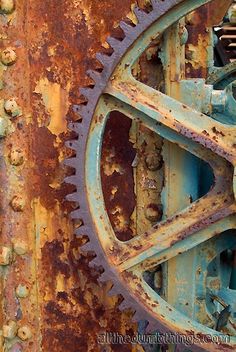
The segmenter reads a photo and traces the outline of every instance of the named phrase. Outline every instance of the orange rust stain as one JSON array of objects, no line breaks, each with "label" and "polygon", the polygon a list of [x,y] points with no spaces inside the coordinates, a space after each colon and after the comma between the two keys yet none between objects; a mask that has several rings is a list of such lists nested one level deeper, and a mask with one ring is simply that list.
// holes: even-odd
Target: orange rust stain
[{"label": "orange rust stain", "polygon": [[[95,54],[115,24],[130,11],[130,0],[122,1],[117,7],[117,0],[102,1],[59,0],[55,2],[48,0],[43,2],[36,0],[31,2],[28,8],[28,26],[27,30],[30,73],[30,98],[32,110],[32,120],[27,131],[30,148],[29,158],[31,167],[30,173],[31,177],[29,194],[34,217],[33,221],[36,232],[36,250],[38,274],[38,299],[41,315],[40,329],[41,333],[41,349],[47,351],[99,351],[96,334],[105,330],[121,332],[135,331],[136,325],[131,323],[131,314],[119,313],[118,306],[120,298],[107,297],[108,284],[101,286],[97,280],[101,273],[100,269],[90,269],[89,262],[94,255],[82,253],[80,249],[86,238],[79,239],[73,235],[72,224],[68,219],[68,214],[76,204],[69,204],[64,199],[66,194],[73,192],[74,187],[63,184],[64,177],[74,171],[62,168],[61,159],[70,153],[64,147],[64,141],[71,138],[71,134],[65,131],[64,116],[70,121],[77,118],[72,111],[72,105],[81,102],[79,88],[90,82],[85,73],[87,69],[94,69],[97,65]],[[141,348],[127,345],[122,351],[137,351]],[[113,350],[120,350],[120,346],[115,346]]]}]

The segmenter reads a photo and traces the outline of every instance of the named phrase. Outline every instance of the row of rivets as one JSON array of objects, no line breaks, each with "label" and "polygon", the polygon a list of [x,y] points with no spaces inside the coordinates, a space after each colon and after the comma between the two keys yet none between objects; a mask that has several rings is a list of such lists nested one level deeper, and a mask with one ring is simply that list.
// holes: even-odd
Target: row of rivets
[{"label": "row of rivets", "polygon": [[23,241],[21,242],[18,241],[13,244],[13,248],[5,246],[1,246],[0,249],[0,266],[6,266],[12,263],[13,252],[14,250],[14,253],[21,256],[26,254],[28,250],[28,245],[24,242]]},{"label": "row of rivets", "polygon": [[[163,161],[160,152],[155,151],[157,152],[150,152],[146,155],[145,160],[145,164],[148,170],[151,171],[157,171],[161,169],[163,165]],[[162,205],[151,203],[146,206],[145,211],[145,215],[146,219],[153,223],[156,222],[160,221],[162,217]]]},{"label": "row of rivets", "polygon": [[31,331],[29,327],[27,326],[18,327],[16,322],[12,320],[11,320],[5,325],[3,325],[2,333],[4,338],[11,340],[15,338],[17,336],[22,340],[24,341],[32,337]]},{"label": "row of rivets", "polygon": [[[3,338],[10,340],[14,339],[16,337],[23,341],[30,339],[32,335],[30,328],[27,326],[18,326],[16,322],[11,320],[6,324],[2,326],[2,334]],[[10,265],[13,259],[13,250],[18,255],[25,255],[28,250],[28,245],[23,242],[15,242],[12,248],[5,246],[0,247],[0,265],[5,266]],[[14,118],[22,114],[15,98],[9,98],[4,103],[4,109],[9,118]],[[0,60],[3,65],[10,66],[14,64],[17,60],[17,55],[14,49],[9,47],[0,52]],[[18,148],[12,148],[12,149],[9,155],[9,160],[12,166],[19,166],[23,164],[24,160],[24,153]],[[11,200],[10,205],[15,212],[22,212],[25,205],[25,201],[23,197],[19,195],[15,195]],[[0,13],[7,14],[11,14],[15,8],[14,0],[0,0]],[[28,297],[29,293],[29,289],[26,285],[19,284],[15,290],[16,297],[22,299]],[[5,136],[7,129],[7,123],[4,118],[0,118],[0,136]],[[15,352],[14,346],[13,349]]]}]

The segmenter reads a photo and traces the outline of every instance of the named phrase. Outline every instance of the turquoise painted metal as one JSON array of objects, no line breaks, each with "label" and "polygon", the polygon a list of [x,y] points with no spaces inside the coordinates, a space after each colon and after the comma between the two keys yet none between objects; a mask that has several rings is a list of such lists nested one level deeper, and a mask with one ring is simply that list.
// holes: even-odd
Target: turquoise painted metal
[{"label": "turquoise painted metal", "polygon": [[[221,70],[213,67],[213,34],[207,62],[209,75],[208,79],[199,78],[187,79],[181,76],[181,56],[176,56],[175,64],[176,74],[175,79],[163,93],[140,82],[133,76],[133,68],[137,63],[139,58],[148,48],[153,41],[171,31],[176,52],[180,53],[187,40],[186,32],[184,38],[180,36],[178,31],[181,19],[187,14],[210,2],[201,0],[195,1],[175,1],[175,6],[169,9],[166,14],[158,18],[152,18],[150,25],[142,27],[142,20],[151,15],[136,11],[140,24],[140,33],[133,42],[128,36],[127,27],[123,24],[123,29],[129,41],[128,49],[123,52],[122,44],[110,37],[109,42],[113,47],[120,46],[114,56],[115,68],[111,69],[112,65],[108,58],[100,56],[100,60],[110,74],[106,78],[106,84],[102,87],[91,122],[87,127],[88,135],[85,145],[85,165],[84,172],[85,186],[83,190],[86,194],[94,230],[97,237],[91,248],[92,236],[86,248],[90,249],[100,245],[102,254],[98,254],[96,264],[104,255],[108,263],[109,278],[115,281],[113,293],[121,292],[132,308],[132,299],[142,307],[142,311],[148,312],[149,328],[170,331],[192,338],[192,350],[221,351],[230,351],[236,349],[235,328],[235,269],[232,264],[236,242],[236,232],[234,170],[236,163],[236,151],[235,102],[232,91],[232,78],[236,66],[233,64]],[[119,111],[135,123],[143,125],[163,138],[163,149],[162,154],[166,170],[165,175],[165,185],[162,192],[163,218],[144,233],[126,241],[118,240],[109,218],[104,200],[101,176],[102,142],[109,117],[113,111]],[[158,293],[146,282],[144,274],[161,266],[163,273],[162,287]],[[163,69],[167,77],[172,58],[166,41],[165,51],[160,53]],[[173,184],[173,173],[179,174],[177,185]],[[83,214],[82,205],[79,214]]]}]

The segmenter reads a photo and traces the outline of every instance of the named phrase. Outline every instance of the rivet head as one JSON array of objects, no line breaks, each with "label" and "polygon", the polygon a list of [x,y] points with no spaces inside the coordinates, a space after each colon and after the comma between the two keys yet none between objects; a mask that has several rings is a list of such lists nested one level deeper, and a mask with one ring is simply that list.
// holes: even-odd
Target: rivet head
[{"label": "rivet head", "polygon": [[13,12],[15,8],[15,4],[14,0],[0,0],[0,4],[1,12],[5,13],[6,14],[11,14]]},{"label": "rivet head", "polygon": [[18,255],[25,255],[28,251],[28,247],[27,243],[26,243],[22,241],[17,241],[19,242],[15,242],[13,245],[14,252]]},{"label": "rivet head", "polygon": [[10,264],[12,259],[12,249],[8,247],[3,246],[1,247],[0,248],[0,264],[1,266],[5,266]]},{"label": "rivet head", "polygon": [[17,195],[13,197],[10,203],[10,204],[12,208],[15,212],[19,212],[23,211],[25,204],[25,200],[22,196],[18,195]]},{"label": "rivet head", "polygon": [[152,222],[156,222],[161,220],[163,212],[162,211],[162,206],[160,205],[155,204],[151,203],[152,204],[147,205],[145,209],[145,215],[148,220]]},{"label": "rivet head", "polygon": [[7,114],[11,116],[11,117],[15,117],[20,115],[21,113],[21,111],[15,99],[13,98],[6,100],[4,104],[4,108]]},{"label": "rivet head", "polygon": [[1,61],[4,65],[8,66],[12,65],[16,62],[17,58],[16,52],[11,48],[6,48],[8,49],[3,50],[1,54]]},{"label": "rivet head", "polygon": [[26,326],[23,326],[19,328],[17,334],[20,339],[24,341],[29,339],[33,336],[32,335],[30,328]]},{"label": "rivet head", "polygon": [[5,325],[3,325],[3,337],[8,339],[12,339],[16,336],[17,332],[17,326],[16,322],[11,320],[12,321],[10,321]]},{"label": "rivet head", "polygon": [[150,153],[146,156],[145,161],[147,168],[151,171],[155,171],[161,168],[162,166],[162,159],[161,155],[156,152],[151,152],[153,153]]},{"label": "rivet head", "polygon": [[20,298],[24,298],[28,297],[29,293],[29,290],[27,286],[23,285],[22,286],[21,284],[17,286],[16,291],[16,296]]},{"label": "rivet head", "polygon": [[23,164],[24,162],[24,155],[23,151],[17,148],[13,149],[12,149],[9,155],[9,159],[11,164],[15,166],[19,166]]}]

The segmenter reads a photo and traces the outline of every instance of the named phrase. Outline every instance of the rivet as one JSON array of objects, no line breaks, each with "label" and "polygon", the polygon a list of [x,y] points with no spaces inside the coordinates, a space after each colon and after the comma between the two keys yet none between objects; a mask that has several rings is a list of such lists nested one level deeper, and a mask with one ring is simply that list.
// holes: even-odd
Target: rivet
[{"label": "rivet", "polygon": [[196,55],[195,51],[188,48],[187,48],[185,52],[185,58],[190,61],[194,60]]},{"label": "rivet", "polygon": [[10,264],[12,259],[12,249],[8,247],[3,246],[1,247],[0,248],[0,264],[1,266],[5,266]]},{"label": "rivet", "polygon": [[19,242],[15,242],[13,245],[14,252],[18,255],[23,255],[27,253],[28,251],[28,247],[27,243],[26,243],[22,241],[17,241]]},{"label": "rivet", "polygon": [[24,155],[23,151],[17,148],[16,149],[12,149],[9,156],[10,163],[15,166],[19,166],[23,164],[24,160]]},{"label": "rivet", "polygon": [[11,320],[11,321],[7,322],[9,323],[5,325],[3,325],[3,337],[8,339],[12,339],[16,336],[17,332],[17,326],[16,322]]},{"label": "rivet", "polygon": [[24,327],[20,327],[18,330],[17,334],[20,339],[24,341],[29,339],[33,336],[32,335],[30,328],[26,326],[22,326]]},{"label": "rivet", "polygon": [[18,195],[17,195],[13,197],[10,203],[10,204],[12,208],[15,212],[19,212],[23,211],[25,205],[25,201],[23,197]]},{"label": "rivet", "polygon": [[15,7],[15,5],[14,0],[0,0],[0,7],[2,12],[6,14],[10,14],[14,11]]},{"label": "rivet", "polygon": [[6,48],[8,49],[3,50],[1,54],[1,61],[4,65],[8,66],[12,65],[16,62],[17,58],[16,52],[11,48]]},{"label": "rivet", "polygon": [[21,111],[15,99],[13,98],[6,100],[4,104],[4,108],[7,114],[11,116],[11,117],[15,117],[20,115],[21,113]]},{"label": "rivet", "polygon": [[162,211],[162,206],[151,203],[152,204],[147,205],[145,209],[145,215],[148,220],[152,222],[156,222],[161,220],[163,212]]},{"label": "rivet", "polygon": [[28,297],[29,293],[29,290],[27,286],[19,284],[16,289],[16,296],[19,298],[24,298]]},{"label": "rivet", "polygon": [[151,152],[146,156],[145,161],[147,168],[152,171],[155,171],[161,168],[162,166],[162,160],[161,155],[156,152]]}]

